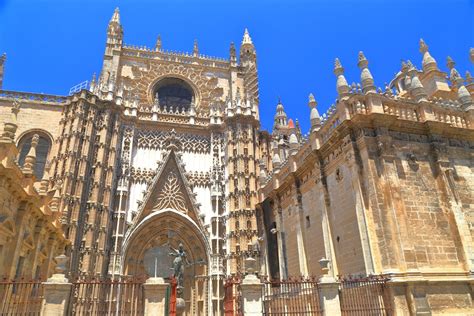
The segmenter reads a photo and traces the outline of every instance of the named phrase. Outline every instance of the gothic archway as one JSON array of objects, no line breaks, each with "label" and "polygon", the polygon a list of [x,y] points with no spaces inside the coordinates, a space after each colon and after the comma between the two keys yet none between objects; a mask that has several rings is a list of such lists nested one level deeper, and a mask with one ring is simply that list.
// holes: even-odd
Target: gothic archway
[{"label": "gothic archway", "polygon": [[179,243],[183,244],[189,263],[184,268],[184,286],[183,297],[186,303],[186,311],[187,315],[201,314],[205,309],[208,303],[208,290],[209,245],[206,237],[194,220],[183,212],[169,208],[160,210],[155,210],[141,220],[126,237],[124,244],[122,259],[122,274],[127,275],[135,275],[146,274],[150,276],[158,276],[166,279],[172,275],[172,264],[168,252],[178,248]]}]

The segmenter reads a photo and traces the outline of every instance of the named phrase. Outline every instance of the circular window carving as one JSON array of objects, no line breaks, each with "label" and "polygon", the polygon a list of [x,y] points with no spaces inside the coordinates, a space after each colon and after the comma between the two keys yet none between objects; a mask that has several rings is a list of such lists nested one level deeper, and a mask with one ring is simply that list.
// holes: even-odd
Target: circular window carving
[{"label": "circular window carving", "polygon": [[176,112],[176,111],[181,112],[189,110],[193,101],[194,103],[194,92],[191,86],[185,81],[181,79],[177,78],[164,78],[157,83],[154,88],[153,92],[154,100],[155,104],[158,104],[161,110],[171,111]]}]

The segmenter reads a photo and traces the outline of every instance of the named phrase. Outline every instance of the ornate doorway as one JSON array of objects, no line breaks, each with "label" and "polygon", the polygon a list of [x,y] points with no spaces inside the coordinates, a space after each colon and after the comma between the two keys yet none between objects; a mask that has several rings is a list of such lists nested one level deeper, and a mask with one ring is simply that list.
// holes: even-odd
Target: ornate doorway
[{"label": "ornate doorway", "polygon": [[122,267],[124,275],[145,275],[162,277],[167,281],[173,273],[172,264],[174,257],[170,256],[170,252],[177,250],[181,242],[186,253],[187,261],[184,265],[183,282],[183,292],[182,296],[186,304],[186,310],[185,315],[205,315],[208,304],[208,274],[209,248],[205,236],[197,224],[188,216],[182,212],[170,208],[152,212],[136,225],[126,237],[123,255]]}]

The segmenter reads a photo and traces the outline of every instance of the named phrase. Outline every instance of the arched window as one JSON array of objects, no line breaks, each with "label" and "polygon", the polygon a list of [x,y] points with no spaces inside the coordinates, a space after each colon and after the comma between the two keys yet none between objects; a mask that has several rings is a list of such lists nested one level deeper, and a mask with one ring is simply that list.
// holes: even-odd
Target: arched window
[{"label": "arched window", "polygon": [[154,88],[154,100],[156,103],[156,98],[158,97],[160,108],[175,112],[177,110],[180,112],[189,110],[194,98],[194,94],[193,90],[190,85],[183,80],[178,78],[164,78],[158,82]]},{"label": "arched window", "polygon": [[31,147],[31,142],[34,135],[38,133],[39,139],[38,144],[36,148],[36,162],[34,170],[35,175],[37,180],[42,179],[48,154],[51,147],[51,141],[49,137],[43,133],[39,132],[32,132],[25,135],[20,139],[18,147],[19,149],[19,157],[18,161],[20,166],[24,166],[25,159]]}]

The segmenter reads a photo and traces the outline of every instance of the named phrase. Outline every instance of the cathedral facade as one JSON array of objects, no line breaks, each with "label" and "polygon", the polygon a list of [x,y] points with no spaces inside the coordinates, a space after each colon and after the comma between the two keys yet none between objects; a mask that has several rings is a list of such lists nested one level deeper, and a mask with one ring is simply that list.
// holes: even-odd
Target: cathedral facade
[{"label": "cathedral facade", "polygon": [[[228,60],[200,55],[197,41],[191,54],[164,51],[159,37],[154,48],[130,46],[124,43],[118,8],[109,23],[102,69],[98,77],[94,76],[89,86],[67,97],[0,90],[0,118],[2,122],[9,123],[12,104],[19,105],[16,135],[12,140],[18,151],[16,164],[21,168],[28,161],[32,146],[35,150],[35,169],[29,171],[36,191],[51,195],[43,201],[54,207],[56,225],[63,231],[61,245],[69,259],[69,275],[109,276],[142,275],[167,277],[172,273],[170,252],[182,245],[186,255],[183,296],[189,314],[219,314],[224,296],[223,281],[226,276],[244,272],[246,257],[258,258],[260,273],[282,279],[297,275],[320,275],[320,258],[330,259],[330,274],[388,274],[398,281],[392,295],[401,310],[443,309],[452,304],[462,309],[472,309],[472,280],[474,268],[474,105],[473,100],[474,84],[468,73],[463,79],[449,59],[449,82],[421,40],[422,69],[418,70],[411,62],[404,62],[400,71],[383,91],[376,88],[364,53],[359,54],[358,65],[361,70],[361,84],[348,85],[341,62],[336,59],[334,68],[338,100],[324,115],[319,114],[315,97],[309,96],[310,133],[302,134],[298,123],[288,118],[280,101],[277,106],[272,134],[260,129],[256,49],[246,29],[238,52],[231,43]],[[0,65],[0,89],[3,78],[4,56]],[[14,275],[16,263],[10,261],[9,273]]]}]

